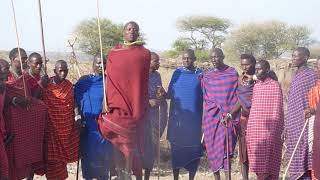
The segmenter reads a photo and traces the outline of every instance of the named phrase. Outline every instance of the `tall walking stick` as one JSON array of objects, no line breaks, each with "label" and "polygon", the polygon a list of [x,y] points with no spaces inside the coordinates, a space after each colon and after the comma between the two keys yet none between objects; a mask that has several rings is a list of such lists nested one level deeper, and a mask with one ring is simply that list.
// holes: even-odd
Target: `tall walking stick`
[{"label": "tall walking stick", "polygon": [[228,167],[228,173],[227,171],[228,175],[228,180],[231,180],[231,164],[229,154],[230,154],[229,151],[230,153],[229,146],[229,139],[228,126],[228,122],[226,122],[225,130],[226,136],[226,148]]},{"label": "tall walking stick", "polygon": [[160,106],[158,107],[159,111],[159,113],[158,117],[159,115],[158,126],[158,180],[160,179],[160,145],[161,131],[161,124],[160,120],[161,122],[160,112],[161,114],[160,110]]},{"label": "tall walking stick", "polygon": [[298,147],[304,133],[306,127],[309,121],[309,118],[307,118],[303,127],[302,132],[301,132],[297,142],[291,156],[288,164],[284,174],[282,180],[285,180],[287,174],[293,159],[295,153]]},{"label": "tall walking stick", "polygon": [[[99,36],[100,52],[100,56],[102,63],[101,62],[102,66],[102,72],[106,71],[104,70],[104,66],[105,66],[103,62],[103,55],[102,38],[101,32],[100,19],[100,9],[99,0],[96,0],[97,8],[97,20]],[[104,75],[102,76],[103,80],[103,92],[104,96],[103,101],[104,107],[106,111],[105,113],[107,113],[107,111],[106,92],[105,77]]]},{"label": "tall walking stick", "polygon": [[44,72],[46,76],[47,73],[47,63],[46,52],[45,48],[44,35],[43,25],[42,14],[41,0],[38,0],[39,12],[40,21],[41,33],[42,47],[43,51],[44,65]]},{"label": "tall walking stick", "polygon": [[[15,10],[14,2],[15,1],[11,0],[11,4],[13,13],[13,17],[15,30],[17,42],[18,56],[19,56],[20,64],[21,71],[23,74],[23,65],[21,57],[20,45],[20,41],[18,31],[16,19],[16,15]],[[27,97],[26,85],[25,80],[25,78],[22,74],[23,85],[24,93],[25,97]]]}]

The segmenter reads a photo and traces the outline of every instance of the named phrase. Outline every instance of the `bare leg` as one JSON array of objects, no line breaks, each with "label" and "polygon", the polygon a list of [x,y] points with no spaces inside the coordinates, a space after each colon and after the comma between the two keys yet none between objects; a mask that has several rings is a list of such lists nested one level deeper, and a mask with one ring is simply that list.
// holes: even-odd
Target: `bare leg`
[{"label": "bare leg", "polygon": [[189,172],[189,180],[194,180],[194,178],[196,174],[196,172]]},{"label": "bare leg", "polygon": [[179,169],[173,169],[174,180],[178,180],[179,178]]},{"label": "bare leg", "polygon": [[29,176],[28,178],[27,176],[27,180],[33,180],[34,176],[34,175],[33,171]]},{"label": "bare leg", "polygon": [[218,171],[214,173],[214,176],[215,180],[221,180],[220,176],[220,172]]},{"label": "bare leg", "polygon": [[249,167],[247,162],[241,164],[242,172],[242,176],[243,180],[248,180],[248,175]]},{"label": "bare leg", "polygon": [[119,179],[120,180],[124,180],[131,179],[131,167],[132,157],[128,157],[130,158],[126,159],[122,152],[115,148],[114,151],[114,156],[115,164],[117,175]]},{"label": "bare leg", "polygon": [[[230,179],[229,178],[229,173],[232,173],[228,171],[225,171],[225,180],[232,180]],[[230,170],[231,172],[231,169]]]},{"label": "bare leg", "polygon": [[150,169],[145,169],[144,174],[144,180],[149,180],[151,171]]},{"label": "bare leg", "polygon": [[136,176],[136,180],[142,180],[142,176]]}]

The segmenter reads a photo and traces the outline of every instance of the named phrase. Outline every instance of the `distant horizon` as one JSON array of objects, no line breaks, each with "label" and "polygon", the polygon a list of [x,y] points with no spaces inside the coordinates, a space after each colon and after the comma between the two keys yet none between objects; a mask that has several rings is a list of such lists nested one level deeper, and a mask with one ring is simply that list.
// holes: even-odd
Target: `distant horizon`
[{"label": "distant horizon", "polygon": [[[320,2],[319,0],[306,0],[302,2],[298,0],[283,0],[279,1],[267,0],[244,0],[240,1],[228,0],[221,1],[213,0],[198,0],[195,2],[192,0],[161,0],[146,0],[128,1],[126,2],[113,0],[107,1],[100,0],[101,18],[105,18],[109,19],[113,22],[123,24],[131,20],[137,21],[142,31],[146,35],[147,43],[146,47],[160,52],[171,49],[172,44],[182,33],[178,32],[175,24],[177,19],[184,16],[199,15],[213,16],[228,19],[233,23],[231,30],[249,22],[261,22],[271,20],[275,20],[284,22],[290,25],[300,25],[307,26],[312,32],[312,38],[320,41],[320,16],[316,15]],[[53,1],[42,1],[43,16],[46,50],[53,52],[68,52],[67,41],[77,25],[83,20],[96,17],[97,13],[96,5],[95,1],[81,0],[57,0]],[[29,1],[15,0],[15,5],[18,29],[22,47],[29,51],[41,51],[41,38],[38,9],[37,1]],[[10,1],[0,1],[0,24],[0,49],[6,50],[10,50],[17,45],[13,24],[12,11]]]}]

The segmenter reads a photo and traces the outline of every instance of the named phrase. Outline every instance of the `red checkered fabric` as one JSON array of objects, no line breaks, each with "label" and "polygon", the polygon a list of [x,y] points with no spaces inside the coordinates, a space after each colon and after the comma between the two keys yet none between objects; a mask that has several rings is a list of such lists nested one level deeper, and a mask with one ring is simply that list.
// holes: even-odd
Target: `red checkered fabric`
[{"label": "red checkered fabric", "polygon": [[249,166],[252,171],[258,174],[263,174],[272,175],[273,179],[278,179],[281,164],[282,146],[283,143],[281,139],[281,135],[283,131],[284,126],[283,101],[282,91],[280,86],[278,82],[271,79],[272,78],[267,78],[266,80],[257,82],[254,88],[253,92],[252,105],[247,126],[247,145],[248,155],[250,166]]},{"label": "red checkered fabric", "polygon": [[[13,140],[7,147],[7,151],[10,169],[10,174],[9,179],[12,180],[18,179],[22,179],[29,176],[34,170],[44,168],[44,149],[45,135],[47,119],[47,109],[45,105],[42,101],[32,98],[31,99],[31,108],[27,110],[12,105],[7,107],[4,112],[5,123],[7,132],[14,136]],[[7,85],[7,96],[10,98],[19,96],[22,97],[24,96],[24,91],[19,86],[15,86]]]},{"label": "red checkered fabric", "polygon": [[316,114],[316,118],[314,126],[314,135],[313,152],[313,166],[314,174],[317,179],[320,179],[320,106],[318,106],[317,109]]},{"label": "red checkered fabric", "polygon": [[1,95],[0,93],[0,179],[6,177],[8,178],[9,174],[9,167],[8,162],[7,155],[4,143],[3,141],[5,136],[5,127],[3,114],[4,102],[5,97],[5,93],[4,91]]},{"label": "red checkered fabric", "polygon": [[68,176],[67,167],[67,163],[60,161],[49,161],[47,165],[47,171],[46,176],[48,180],[65,180]]},{"label": "red checkered fabric", "polygon": [[41,94],[42,90],[42,89],[39,84],[40,79],[40,75],[36,75],[32,76],[28,73],[26,73],[24,74],[26,83],[28,86],[30,90],[31,95],[34,97],[36,97],[36,93],[40,92]]},{"label": "red checkered fabric", "polygon": [[74,115],[74,95],[73,86],[70,81],[66,80],[58,84],[54,84],[51,77],[51,82],[48,86],[44,91],[43,97],[44,101],[48,107],[49,114],[48,127],[48,164],[50,164],[47,169],[47,178],[52,179],[63,179],[64,177],[64,173],[61,173],[63,176],[56,178],[54,178],[59,176],[58,174],[54,174],[55,170],[50,168],[55,168],[59,167],[61,168],[68,163],[74,162],[78,160],[79,144],[79,131],[75,124]]}]

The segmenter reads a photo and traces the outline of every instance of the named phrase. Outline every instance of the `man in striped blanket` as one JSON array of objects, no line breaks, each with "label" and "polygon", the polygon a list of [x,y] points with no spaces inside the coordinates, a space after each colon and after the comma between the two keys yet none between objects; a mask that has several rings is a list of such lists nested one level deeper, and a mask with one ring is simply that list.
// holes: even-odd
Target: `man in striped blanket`
[{"label": "man in striped blanket", "polygon": [[[293,152],[303,128],[305,123],[305,110],[309,108],[308,93],[315,84],[316,80],[316,72],[307,66],[307,61],[310,55],[309,49],[303,47],[299,47],[294,50],[292,56],[292,60],[293,66],[298,68],[291,82],[289,90],[288,99],[288,112],[287,117],[285,123],[286,137],[287,151],[287,157],[289,160],[293,153]],[[300,142],[294,155],[293,154],[293,159],[289,169],[290,174],[290,179],[298,179],[300,178],[307,179],[311,177],[312,163],[312,154],[308,143],[309,133],[309,129],[312,128],[307,125]]]},{"label": "man in striped blanket", "polygon": [[250,164],[250,168],[257,176],[257,180],[278,180],[281,162],[282,148],[282,141],[281,136],[283,131],[284,125],[283,98],[280,84],[270,76],[270,64],[265,60],[261,60],[256,65],[256,76],[258,80],[253,89],[252,104],[247,126],[247,141],[248,157]]},{"label": "man in striped blanket", "polygon": [[[208,156],[208,159],[216,180],[220,179],[219,169],[224,169],[226,173],[226,179],[229,179],[228,171],[230,171],[231,166],[227,159],[231,158],[234,154],[234,150],[237,139],[237,130],[239,122],[239,113],[234,111],[238,99],[236,95],[236,91],[238,86],[238,72],[233,68],[228,66],[223,63],[224,55],[221,49],[215,48],[210,51],[210,58],[213,65],[212,69],[203,74],[201,82],[203,93],[203,113],[202,128],[204,135],[204,140]],[[229,144],[227,144],[227,132],[228,134],[228,140]],[[227,148],[229,151],[227,154]]]}]

